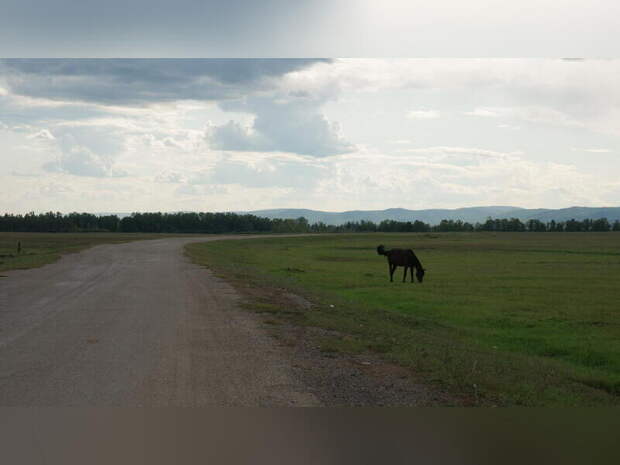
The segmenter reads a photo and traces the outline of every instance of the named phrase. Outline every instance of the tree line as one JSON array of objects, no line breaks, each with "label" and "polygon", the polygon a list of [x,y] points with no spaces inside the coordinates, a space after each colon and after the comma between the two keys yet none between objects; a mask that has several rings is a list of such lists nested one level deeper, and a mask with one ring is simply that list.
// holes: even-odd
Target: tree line
[{"label": "tree line", "polygon": [[519,218],[501,219],[488,218],[484,223],[471,223],[460,220],[441,220],[439,224],[433,225],[417,220],[412,222],[406,221],[384,220],[377,224],[370,221],[350,222],[338,226],[326,225],[322,223],[311,224],[310,229],[315,232],[471,232],[482,231],[505,232],[597,232],[620,231],[620,220],[616,220],[612,223],[605,218],[592,220],[592,219],[560,221],[553,220],[546,222],[534,219],[523,222]]},{"label": "tree line", "polygon": [[246,214],[200,212],[154,213],[135,213],[121,218],[116,215],[97,215],[89,213],[70,213],[50,212],[38,214],[32,212],[24,215],[7,213],[0,217],[0,231],[9,232],[128,232],[161,233],[217,233],[265,232],[290,233],[313,232],[463,232],[485,231],[502,232],[563,232],[620,231],[620,221],[616,220],[612,223],[605,218],[546,222],[534,219],[523,221],[517,218],[505,219],[488,218],[484,223],[471,223],[460,220],[443,220],[435,226],[418,220],[407,221],[384,220],[379,223],[365,220],[345,223],[341,225],[330,225],[320,222],[310,224],[306,218],[288,219],[272,219]]}]

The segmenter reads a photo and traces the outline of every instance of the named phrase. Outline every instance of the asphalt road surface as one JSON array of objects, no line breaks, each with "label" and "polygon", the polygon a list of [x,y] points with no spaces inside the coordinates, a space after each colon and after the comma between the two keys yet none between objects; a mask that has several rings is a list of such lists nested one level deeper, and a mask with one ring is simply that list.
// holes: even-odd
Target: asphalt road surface
[{"label": "asphalt road surface", "polygon": [[291,362],[271,337],[266,334],[256,316],[238,308],[239,297],[233,288],[204,268],[193,264],[183,255],[183,246],[189,242],[213,239],[192,237],[142,241],[116,245],[101,245],[76,254],[66,255],[57,262],[37,269],[6,272],[0,280],[0,406],[307,406],[321,404],[296,377]]}]

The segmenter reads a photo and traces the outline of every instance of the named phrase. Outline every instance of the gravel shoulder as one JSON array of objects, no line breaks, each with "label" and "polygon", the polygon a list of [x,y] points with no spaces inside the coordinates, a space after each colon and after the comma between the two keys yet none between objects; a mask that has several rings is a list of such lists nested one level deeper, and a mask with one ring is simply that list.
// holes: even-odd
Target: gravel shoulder
[{"label": "gravel shoulder", "polygon": [[[350,353],[323,349],[326,341],[344,339],[348,336],[339,332],[297,323],[296,313],[313,311],[314,304],[303,297],[292,293],[286,289],[266,285],[250,286],[229,276],[228,281],[236,288],[241,297],[241,306],[249,312],[256,313],[263,323],[264,328],[279,345],[283,347],[297,378],[324,406],[353,406],[357,407],[402,406],[414,407],[431,406],[462,406],[471,405],[471,399],[458,397],[437,387],[421,383],[415,371],[389,362],[372,352]],[[260,302],[269,302],[266,310]]]}]

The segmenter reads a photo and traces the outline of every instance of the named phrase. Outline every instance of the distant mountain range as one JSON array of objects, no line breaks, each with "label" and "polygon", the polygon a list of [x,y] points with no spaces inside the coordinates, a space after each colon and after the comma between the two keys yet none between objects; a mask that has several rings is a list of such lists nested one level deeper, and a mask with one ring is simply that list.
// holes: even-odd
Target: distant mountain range
[{"label": "distant mountain range", "polygon": [[411,210],[399,208],[394,208],[382,210],[359,210],[339,212],[329,212],[305,209],[277,209],[259,210],[239,213],[248,213],[267,218],[295,218],[304,217],[311,223],[320,222],[333,225],[339,225],[349,221],[357,221],[366,220],[378,223],[384,220],[409,221],[419,220],[432,225],[438,224],[442,219],[460,220],[472,223],[483,222],[489,217],[501,219],[506,218],[517,218],[523,221],[535,219],[545,222],[553,220],[560,221],[606,218],[610,221],[620,220],[620,207],[574,207],[559,209],[530,209],[508,206],[489,206],[487,207],[474,207],[454,209],[439,209]]}]

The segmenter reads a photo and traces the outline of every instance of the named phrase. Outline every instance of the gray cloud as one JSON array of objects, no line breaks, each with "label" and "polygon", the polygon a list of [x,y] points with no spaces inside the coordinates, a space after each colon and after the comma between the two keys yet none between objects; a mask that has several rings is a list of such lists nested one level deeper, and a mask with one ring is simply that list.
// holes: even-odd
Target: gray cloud
[{"label": "gray cloud", "polygon": [[219,100],[229,98],[239,98],[253,91],[270,87],[268,79],[301,69],[322,60],[306,59],[6,59],[0,61],[0,72],[9,91],[19,95],[69,101],[82,101],[109,104],[140,104],[188,99],[203,100]]},{"label": "gray cloud", "polygon": [[242,151],[259,151],[264,149],[261,147],[274,147],[263,135],[252,130],[252,128],[246,127],[237,122],[231,120],[226,124],[220,126],[208,127],[206,136],[213,148],[225,150]]},{"label": "gray cloud", "polygon": [[213,148],[224,150],[249,151],[281,151],[321,157],[349,152],[355,149],[354,145],[344,140],[339,134],[338,124],[328,121],[320,112],[321,100],[302,95],[288,95],[280,98],[253,97],[241,100],[225,102],[219,105],[225,110],[250,113],[256,116],[251,127],[244,127],[233,120],[226,124],[208,129],[207,138]]},{"label": "gray cloud", "polygon": [[[278,36],[287,48],[291,41],[284,40],[293,29],[299,30],[317,22],[320,15],[332,10],[331,1],[309,2],[291,2],[287,0],[264,0],[257,2],[242,0],[178,0],[173,3],[167,0],[111,0],[96,2],[69,0],[39,1],[35,3],[16,0],[3,0],[0,21],[0,46],[6,44],[8,53],[0,53],[0,56],[74,56],[87,57],[98,56],[109,57],[214,56],[221,57],[246,56],[247,47],[262,44],[264,49],[274,45],[274,36]],[[297,54],[266,53],[250,54],[250,56],[301,56]]]}]

